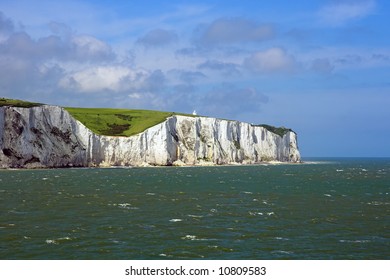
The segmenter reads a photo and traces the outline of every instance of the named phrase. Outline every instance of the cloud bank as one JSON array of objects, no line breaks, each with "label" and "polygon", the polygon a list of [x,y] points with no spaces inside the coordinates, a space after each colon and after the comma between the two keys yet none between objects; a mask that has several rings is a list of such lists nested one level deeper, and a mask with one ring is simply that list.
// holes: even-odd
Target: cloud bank
[{"label": "cloud bank", "polygon": [[260,24],[256,22],[242,18],[236,17],[238,18],[221,18],[214,21],[207,25],[200,25],[195,32],[195,40],[197,44],[208,46],[240,43],[247,42],[261,42],[272,38],[275,34],[274,28],[268,24]]},{"label": "cloud bank", "polygon": [[294,57],[281,48],[271,48],[269,49],[255,52],[248,57],[244,61],[244,65],[250,70],[254,72],[266,74],[279,73],[287,73],[285,72],[293,73],[297,68],[297,63]]},{"label": "cloud bank", "polygon": [[[336,51],[332,46],[305,46],[316,32],[306,32],[306,40],[289,41],[291,31],[282,32],[279,24],[267,20],[261,21],[262,15],[254,17],[213,15],[197,20],[187,18],[186,13],[172,12],[155,18],[123,19],[107,27],[100,37],[95,34],[88,34],[77,31],[78,27],[48,19],[44,29],[37,35],[0,11],[0,95],[36,101],[67,105],[141,108],[190,112],[195,109],[200,113],[234,119],[239,114],[257,114],[270,103],[272,93],[286,80],[300,79],[312,74],[318,79],[324,77],[331,79],[347,69],[389,65],[390,52],[385,49],[369,52],[351,48]],[[375,10],[375,0],[330,2],[312,13],[329,25],[338,26],[367,16]],[[121,37],[106,36],[111,27],[115,34],[125,34]],[[207,7],[193,9],[199,17]]]},{"label": "cloud bank", "polygon": [[147,47],[156,47],[168,45],[176,41],[177,41],[178,37],[175,32],[171,30],[159,29],[155,29],[150,31],[136,41],[139,43]]},{"label": "cloud bank", "polygon": [[368,16],[374,12],[376,5],[376,0],[341,0],[339,1],[335,1],[321,8],[319,12],[319,16],[321,21],[332,26],[337,26],[342,25],[350,21]]}]

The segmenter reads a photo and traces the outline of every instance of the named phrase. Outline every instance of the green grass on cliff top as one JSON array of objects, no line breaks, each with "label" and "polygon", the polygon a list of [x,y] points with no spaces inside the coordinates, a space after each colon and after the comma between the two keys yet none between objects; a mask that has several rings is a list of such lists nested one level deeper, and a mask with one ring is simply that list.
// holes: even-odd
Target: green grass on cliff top
[{"label": "green grass on cliff top", "polygon": [[44,104],[39,103],[35,103],[21,100],[12,99],[4,98],[0,98],[0,107],[7,106],[20,107],[25,108],[29,108],[39,106]]},{"label": "green grass on cliff top", "polygon": [[[147,110],[116,109],[102,108],[80,108],[66,107],[65,109],[76,119],[97,134],[111,136],[131,136],[142,132],[149,128],[162,122],[172,115],[184,115],[191,116],[193,115],[171,112],[167,112]],[[29,108],[39,106],[44,104],[5,98],[0,98],[0,107],[7,106]]]},{"label": "green grass on cliff top", "polygon": [[[112,136],[131,136],[142,132],[149,128],[162,122],[172,115],[176,115],[179,113],[147,110],[114,109],[102,108],[71,108],[67,107],[66,110],[74,117],[94,132],[98,134]],[[178,114],[182,116],[186,114]]]}]

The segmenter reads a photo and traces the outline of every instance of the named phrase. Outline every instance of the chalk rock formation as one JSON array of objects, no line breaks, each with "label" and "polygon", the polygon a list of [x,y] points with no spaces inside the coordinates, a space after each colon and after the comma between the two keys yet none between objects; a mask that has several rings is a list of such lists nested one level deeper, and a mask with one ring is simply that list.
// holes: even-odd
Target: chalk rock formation
[{"label": "chalk rock formation", "polygon": [[61,167],[116,166],[180,165],[237,164],[250,164],[268,161],[300,162],[300,155],[297,144],[297,135],[292,131],[287,131],[282,137],[270,131],[263,127],[241,122],[194,116],[195,117],[175,115],[139,134],[129,137],[104,136],[95,134],[81,123],[72,117],[65,109],[55,106],[44,105],[30,108],[0,107],[0,168],[20,167],[27,168]]}]

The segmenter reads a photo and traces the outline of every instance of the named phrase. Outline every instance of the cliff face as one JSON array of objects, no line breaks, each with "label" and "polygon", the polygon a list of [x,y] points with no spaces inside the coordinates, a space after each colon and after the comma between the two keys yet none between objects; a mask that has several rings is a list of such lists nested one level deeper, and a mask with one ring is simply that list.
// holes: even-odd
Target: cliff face
[{"label": "cliff face", "polygon": [[46,105],[32,108],[0,107],[0,168],[19,167],[31,168],[44,167],[60,167],[73,166],[77,167],[98,166],[129,166],[162,165],[230,164],[239,163],[247,164],[273,160],[291,162],[300,162],[300,156],[297,144],[296,134],[290,130],[282,137],[269,131],[263,127],[253,126],[247,123],[202,117],[172,116],[164,122],[154,126],[137,135],[129,137],[116,137],[96,135],[82,124],[71,116],[67,111],[60,107]]}]

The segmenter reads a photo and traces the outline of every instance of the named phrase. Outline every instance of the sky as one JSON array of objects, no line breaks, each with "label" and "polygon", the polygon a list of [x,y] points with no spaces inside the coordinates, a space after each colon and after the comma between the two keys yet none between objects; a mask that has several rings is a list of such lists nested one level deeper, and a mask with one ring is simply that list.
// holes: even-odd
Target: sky
[{"label": "sky", "polygon": [[274,1],[224,0],[191,1],[87,0],[83,1],[65,0],[16,0],[10,1],[0,0],[0,96],[63,106],[89,107],[136,108],[191,113],[195,110],[200,115],[292,128],[298,135],[298,144],[303,157],[390,157],[390,0],[320,0]]}]

